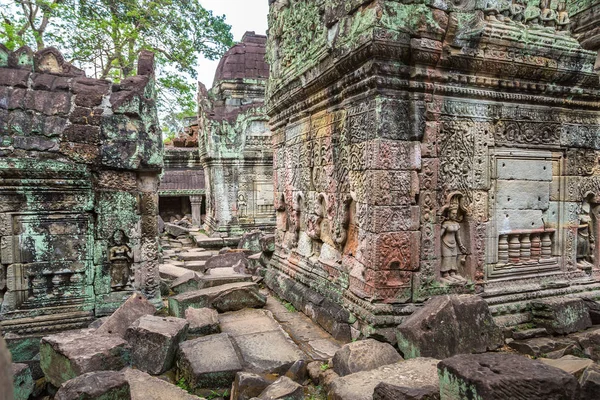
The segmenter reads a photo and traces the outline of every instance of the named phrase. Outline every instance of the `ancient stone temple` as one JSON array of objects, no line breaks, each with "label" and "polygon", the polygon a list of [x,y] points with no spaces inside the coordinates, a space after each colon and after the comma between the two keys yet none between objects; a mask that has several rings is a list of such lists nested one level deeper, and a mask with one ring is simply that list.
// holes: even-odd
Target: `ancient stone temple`
[{"label": "ancient stone temple", "polygon": [[165,222],[170,222],[172,218],[179,219],[187,215],[191,215],[191,222],[197,226],[201,226],[202,215],[205,214],[204,208],[205,202],[205,186],[204,173],[198,151],[198,126],[195,118],[174,140],[171,145],[165,147],[164,164],[164,172],[159,187],[159,214]]},{"label": "ancient stone temple", "polygon": [[34,54],[27,46],[12,52],[0,45],[0,326],[3,332],[26,333],[31,334],[86,326],[93,317],[113,312],[134,291],[141,292],[157,305],[160,301],[158,286],[157,187],[163,161],[163,149],[155,106],[153,53],[141,52],[138,62],[138,75],[113,85],[110,81],[86,78],[82,71],[65,62],[62,55],[51,47]]},{"label": "ancient stone temple", "polygon": [[564,295],[600,297],[600,90],[599,78],[594,72],[595,52],[585,50],[569,31],[570,20],[564,1],[508,1],[270,0],[268,59],[271,69],[266,103],[273,133],[275,197],[277,216],[276,250],[266,281],[277,293],[311,316],[337,337],[348,339],[361,333],[386,335],[429,296],[450,293],[478,293],[486,299],[498,324],[512,325],[530,320],[529,299]]},{"label": "ancient stone temple", "polygon": [[269,71],[265,59],[265,47],[266,37],[252,32],[246,32],[241,42],[232,47],[221,59],[216,72],[212,89],[207,92],[203,84],[199,84],[199,137],[200,155],[206,179],[206,211],[205,228],[210,234],[233,235],[254,229],[273,229],[275,222],[273,206],[273,190],[271,134],[268,127],[268,120],[264,108],[264,94]]}]

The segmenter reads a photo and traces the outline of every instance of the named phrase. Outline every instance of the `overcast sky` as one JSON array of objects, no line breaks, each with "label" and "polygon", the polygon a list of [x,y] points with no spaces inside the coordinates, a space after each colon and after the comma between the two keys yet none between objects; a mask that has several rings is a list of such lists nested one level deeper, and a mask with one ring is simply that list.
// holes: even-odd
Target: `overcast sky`
[{"label": "overcast sky", "polygon": [[[226,21],[231,27],[234,41],[240,41],[243,35],[247,31],[254,31],[258,34],[266,34],[267,26],[268,0],[199,0],[203,7],[209,10],[212,10],[214,15],[226,15]],[[204,59],[199,60],[198,79],[205,84],[207,88],[211,88],[218,61],[211,61]]]}]

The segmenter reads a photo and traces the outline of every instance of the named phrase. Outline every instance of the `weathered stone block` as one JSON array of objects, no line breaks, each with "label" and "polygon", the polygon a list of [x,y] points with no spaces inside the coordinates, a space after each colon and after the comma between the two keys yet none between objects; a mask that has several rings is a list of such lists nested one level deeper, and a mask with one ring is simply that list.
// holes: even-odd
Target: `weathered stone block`
[{"label": "weathered stone block", "polygon": [[271,382],[264,377],[264,376],[248,372],[237,372],[232,388],[231,395],[231,399],[246,400],[250,400],[251,398],[258,397]]},{"label": "weathered stone block", "polygon": [[590,358],[596,362],[600,362],[600,328],[597,328],[573,334],[567,338],[576,341],[579,346],[585,355],[585,356]]},{"label": "weathered stone block", "polygon": [[27,364],[17,363],[12,363],[12,372],[14,395],[14,400],[26,400],[30,397],[33,392],[35,384],[32,376],[31,371]]},{"label": "weathered stone block", "polygon": [[545,364],[558,368],[564,371],[573,375],[578,379],[580,378],[586,368],[594,364],[593,360],[578,357],[570,355],[566,355],[557,359],[552,359],[542,358],[538,359]]},{"label": "weathered stone block", "polygon": [[242,366],[237,354],[227,334],[217,334],[199,338],[181,343],[177,365],[178,369],[178,376],[184,378],[190,388],[229,388],[234,380],[236,373],[242,370]]},{"label": "weathered stone block", "polygon": [[166,381],[152,376],[141,371],[128,368],[122,371],[130,387],[131,400],[163,400],[167,399],[180,400],[198,400],[198,396],[193,396],[177,386]]},{"label": "weathered stone block", "polygon": [[440,381],[440,388],[441,400],[472,398],[479,398],[488,400],[515,398],[524,398],[531,400],[563,399],[565,400],[577,398],[578,388],[578,383],[574,376],[557,368],[552,367],[540,362],[519,355],[498,353],[487,353],[485,354],[468,354],[458,355],[441,361],[438,366]]},{"label": "weathered stone block", "polygon": [[253,283],[240,282],[242,283],[233,283],[205,289],[183,293],[169,298],[169,311],[173,316],[182,317],[186,309],[190,307],[198,308],[209,307],[213,308],[220,312],[235,311],[248,307],[252,308],[257,307],[262,307],[266,302],[266,298],[258,292],[258,286]]},{"label": "weathered stone block", "polygon": [[579,400],[592,400],[597,399],[598,395],[600,392],[600,365],[595,364],[588,367],[583,373],[579,381],[581,387]]},{"label": "weathered stone block", "polygon": [[244,267],[247,267],[247,256],[245,252],[241,251],[235,251],[222,254],[216,255],[206,260],[205,268],[206,272],[216,268],[227,268],[232,267],[238,263],[241,262]]},{"label": "weathered stone block", "polygon": [[167,233],[174,237],[176,237],[189,234],[189,229],[172,223],[167,223],[167,221],[164,225],[164,228]]},{"label": "weathered stone block", "polygon": [[130,325],[139,318],[144,315],[153,315],[156,311],[155,306],[148,301],[142,294],[133,294],[130,298],[117,309],[100,327],[96,332],[98,334],[113,334],[123,338],[127,330]]},{"label": "weathered stone block", "polygon": [[547,329],[549,333],[560,334],[566,334],[583,330],[591,326],[591,320],[588,309],[582,299],[576,298],[566,298],[554,298],[534,300],[531,304],[534,324]]},{"label": "weathered stone block", "polygon": [[48,381],[56,387],[73,378],[88,372],[111,370],[119,370],[128,365],[130,358],[130,352],[126,341],[115,335],[93,334],[91,329],[57,334],[45,337],[40,342],[40,365]]},{"label": "weathered stone block", "polygon": [[430,385],[419,387],[413,387],[397,386],[383,382],[376,386],[373,395],[373,400],[439,400],[440,398],[439,387]]},{"label": "weathered stone block", "polygon": [[189,324],[188,334],[193,335],[207,335],[220,332],[218,313],[216,310],[209,308],[190,308],[185,309],[185,317]]},{"label": "weathered stone block", "polygon": [[133,364],[139,369],[154,375],[158,375],[167,371],[173,366],[179,344],[185,339],[189,323],[185,320],[180,318],[145,315],[136,320],[126,331],[125,338],[131,347],[131,356]]},{"label": "weathered stone block", "polygon": [[13,400],[13,389],[12,370],[11,355],[7,347],[3,337],[0,334],[0,387],[4,388],[4,392],[7,400]]},{"label": "weathered stone block", "polygon": [[379,342],[373,339],[368,339],[350,343],[345,345],[334,354],[333,361],[334,371],[340,376],[345,376],[356,372],[374,369],[384,365],[395,363],[403,359],[394,348],[388,343]]},{"label": "weathered stone block", "polygon": [[383,382],[388,384],[410,388],[419,388],[425,386],[430,386],[439,387],[439,383],[437,369],[438,360],[430,358],[416,358],[387,365],[368,371],[363,371],[334,379],[330,386],[328,398],[334,400],[372,400],[376,386]]},{"label": "weathered stone block", "polygon": [[578,346],[578,345],[575,339],[565,338],[558,338],[541,337],[524,340],[514,340],[507,345],[522,354],[526,354],[531,356],[538,357],[551,353],[560,351],[564,354],[571,354]]},{"label": "weathered stone block", "polygon": [[301,385],[286,377],[282,376],[266,388],[258,397],[258,399],[265,400],[304,400],[304,390]]},{"label": "weathered stone block", "polygon": [[199,279],[199,275],[194,271],[190,271],[174,280],[170,285],[170,289],[177,294],[199,289],[198,284]]},{"label": "weathered stone block", "polygon": [[440,296],[432,298],[422,307],[405,320],[397,329],[398,347],[405,358],[428,356],[442,358],[462,353],[481,353],[489,350],[493,350],[503,345],[503,335],[501,330],[494,322],[486,302],[478,296],[464,295],[453,295],[451,296]]},{"label": "weathered stone block", "polygon": [[55,400],[86,400],[90,399],[99,400],[131,400],[130,387],[122,372],[110,371],[100,371],[98,372],[90,372],[74,378],[62,384],[55,396]]}]

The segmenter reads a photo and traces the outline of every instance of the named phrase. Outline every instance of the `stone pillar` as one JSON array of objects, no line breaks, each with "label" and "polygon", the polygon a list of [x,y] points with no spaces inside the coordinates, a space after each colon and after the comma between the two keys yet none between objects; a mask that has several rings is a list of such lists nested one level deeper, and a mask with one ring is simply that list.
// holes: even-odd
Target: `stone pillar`
[{"label": "stone pillar", "polygon": [[201,226],[202,222],[201,217],[202,197],[203,196],[200,195],[196,196],[190,196],[190,200],[192,217],[192,222],[194,226]]}]

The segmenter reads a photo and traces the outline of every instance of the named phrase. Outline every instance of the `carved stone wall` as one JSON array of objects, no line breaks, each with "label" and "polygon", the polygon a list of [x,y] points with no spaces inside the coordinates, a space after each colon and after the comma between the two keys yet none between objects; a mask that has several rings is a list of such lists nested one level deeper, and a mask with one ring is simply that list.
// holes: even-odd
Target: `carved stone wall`
[{"label": "carved stone wall", "polygon": [[59,52],[50,47],[34,54],[27,46],[11,52],[0,44],[0,326],[4,332],[35,333],[86,326],[94,315],[104,315],[113,311],[134,291],[140,291],[157,304],[161,301],[158,287],[157,196],[158,175],[162,167],[162,143],[155,105],[153,53],[141,52],[138,62],[138,75],[124,80],[118,85],[105,80],[91,79],[65,61]]},{"label": "carved stone wall", "polygon": [[264,93],[269,71],[264,59],[266,37],[247,31],[241,42],[230,49],[221,60],[216,73],[212,90],[208,91],[200,83],[199,98],[199,136],[200,154],[206,178],[206,207],[205,228],[209,233],[217,235],[234,235],[254,229],[273,229],[275,222],[274,211],[271,136],[264,107]]},{"label": "carved stone wall", "polygon": [[267,55],[272,69],[266,99],[273,132],[277,227],[276,251],[266,281],[276,292],[313,317],[333,334],[346,339],[362,334],[389,337],[391,329],[430,295],[449,293],[479,293],[487,299],[498,323],[509,325],[528,320],[528,300],[532,295],[542,297],[569,293],[599,297],[598,243],[586,238],[597,233],[598,131],[600,127],[599,82],[593,70],[596,54],[583,49],[570,34],[564,3],[506,1],[313,1],[271,1]]}]

